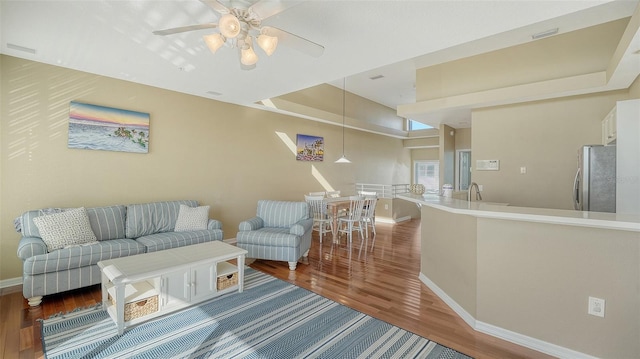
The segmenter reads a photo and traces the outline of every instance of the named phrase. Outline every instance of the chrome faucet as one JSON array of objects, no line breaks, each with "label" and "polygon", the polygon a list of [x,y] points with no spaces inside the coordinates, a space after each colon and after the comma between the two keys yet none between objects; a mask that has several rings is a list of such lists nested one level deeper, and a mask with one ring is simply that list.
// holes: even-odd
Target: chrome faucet
[{"label": "chrome faucet", "polygon": [[473,188],[475,187],[476,191],[476,201],[481,201],[482,199],[478,184],[474,182],[472,182],[469,187],[468,190],[468,194],[467,198],[470,203],[471,199],[471,196]]}]

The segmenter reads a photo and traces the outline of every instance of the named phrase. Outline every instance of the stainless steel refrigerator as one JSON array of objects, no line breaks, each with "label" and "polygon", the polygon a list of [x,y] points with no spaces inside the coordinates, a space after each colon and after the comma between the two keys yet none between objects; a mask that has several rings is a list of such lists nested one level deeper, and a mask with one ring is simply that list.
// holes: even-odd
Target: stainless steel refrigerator
[{"label": "stainless steel refrigerator", "polygon": [[582,147],[578,152],[578,169],[573,186],[573,207],[580,211],[610,212],[615,214],[616,208],[616,146],[588,145]]},{"label": "stainless steel refrigerator", "polygon": [[574,182],[574,208],[581,211],[616,212],[616,146],[590,145],[586,145],[581,148],[578,153],[578,167]]}]

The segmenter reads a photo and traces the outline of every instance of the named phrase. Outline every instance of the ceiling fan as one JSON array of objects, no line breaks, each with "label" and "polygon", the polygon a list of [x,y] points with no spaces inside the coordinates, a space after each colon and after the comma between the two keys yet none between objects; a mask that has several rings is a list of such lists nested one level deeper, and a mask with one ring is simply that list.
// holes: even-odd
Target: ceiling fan
[{"label": "ceiling fan", "polygon": [[274,52],[278,43],[315,57],[321,56],[324,50],[323,46],[273,26],[261,26],[262,21],[302,2],[303,1],[265,0],[259,0],[252,4],[250,0],[231,0],[229,8],[216,0],[199,0],[220,15],[217,23],[208,23],[191,25],[161,30],[153,31],[153,34],[162,36],[197,30],[218,28],[219,32],[203,36],[205,43],[214,54],[223,45],[237,49],[240,59],[241,69],[248,70],[255,68],[258,57],[254,50],[254,42],[269,56]]}]

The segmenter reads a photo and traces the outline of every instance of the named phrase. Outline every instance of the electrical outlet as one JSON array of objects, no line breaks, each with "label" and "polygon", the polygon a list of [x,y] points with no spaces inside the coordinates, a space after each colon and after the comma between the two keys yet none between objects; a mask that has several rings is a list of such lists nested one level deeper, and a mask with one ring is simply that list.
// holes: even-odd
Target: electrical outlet
[{"label": "electrical outlet", "polygon": [[387,204],[385,204],[384,207],[385,210],[388,210],[389,209],[389,205]]},{"label": "electrical outlet", "polygon": [[593,297],[589,297],[588,300],[588,314],[596,316],[603,317],[605,316],[605,300],[603,299]]}]

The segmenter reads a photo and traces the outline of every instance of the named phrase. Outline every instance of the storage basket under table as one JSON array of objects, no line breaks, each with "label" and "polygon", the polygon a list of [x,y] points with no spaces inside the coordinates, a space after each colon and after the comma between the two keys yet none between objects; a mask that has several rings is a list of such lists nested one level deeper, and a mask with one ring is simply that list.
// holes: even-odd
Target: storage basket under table
[{"label": "storage basket under table", "polygon": [[[158,311],[158,293],[149,282],[144,281],[127,285],[125,287],[124,322],[126,322],[154,313]],[[109,299],[115,307],[116,303],[114,286],[108,290],[109,294]]]},{"label": "storage basket under table", "polygon": [[238,285],[238,276],[237,267],[229,263],[225,262],[220,262],[217,266],[217,282],[216,287],[218,291],[222,290]]}]

